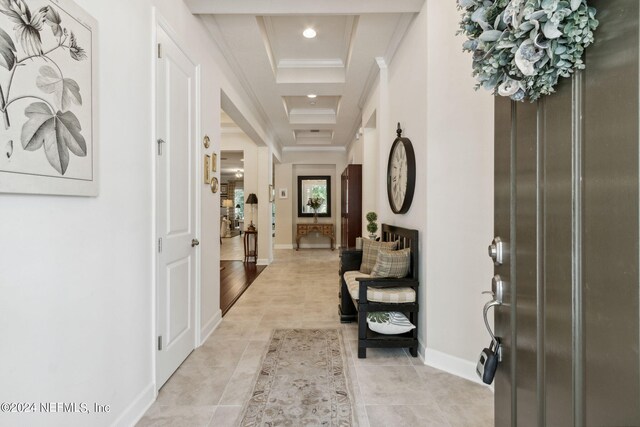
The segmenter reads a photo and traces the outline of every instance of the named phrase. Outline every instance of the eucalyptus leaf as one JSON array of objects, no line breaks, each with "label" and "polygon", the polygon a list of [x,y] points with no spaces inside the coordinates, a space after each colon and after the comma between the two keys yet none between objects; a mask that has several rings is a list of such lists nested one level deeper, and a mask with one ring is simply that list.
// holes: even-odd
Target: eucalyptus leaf
[{"label": "eucalyptus leaf", "polygon": [[488,42],[494,42],[498,40],[501,36],[503,32],[496,30],[487,30],[482,33],[479,38],[481,41]]},{"label": "eucalyptus leaf", "polygon": [[558,25],[550,21],[549,21],[544,24],[543,29],[544,36],[548,39],[555,39],[560,37],[564,34],[558,29]]}]

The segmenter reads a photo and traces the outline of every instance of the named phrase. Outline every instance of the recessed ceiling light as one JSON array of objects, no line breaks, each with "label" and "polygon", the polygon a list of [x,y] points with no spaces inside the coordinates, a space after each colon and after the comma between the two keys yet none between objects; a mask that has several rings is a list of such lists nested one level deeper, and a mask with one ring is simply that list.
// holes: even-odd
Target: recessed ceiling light
[{"label": "recessed ceiling light", "polygon": [[303,36],[306,38],[310,39],[315,38],[317,34],[315,30],[312,28],[308,28],[303,31]]},{"label": "recessed ceiling light", "polygon": [[308,98],[313,99],[317,97],[317,95],[315,94],[308,94],[307,96]]}]

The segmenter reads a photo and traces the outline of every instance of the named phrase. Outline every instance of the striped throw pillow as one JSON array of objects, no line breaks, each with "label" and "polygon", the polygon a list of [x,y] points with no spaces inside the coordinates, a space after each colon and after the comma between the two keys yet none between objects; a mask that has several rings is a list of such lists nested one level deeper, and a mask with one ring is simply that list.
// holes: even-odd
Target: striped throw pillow
[{"label": "striped throw pillow", "polygon": [[366,274],[370,274],[377,260],[378,252],[380,249],[391,250],[396,250],[398,243],[397,241],[391,242],[384,242],[376,241],[369,239],[363,239],[363,251],[362,262],[360,268],[360,272]]},{"label": "striped throw pillow", "polygon": [[408,332],[415,328],[416,328],[402,312],[372,312],[367,314],[367,322],[370,329],[381,334],[400,334]]},{"label": "striped throw pillow", "polygon": [[380,250],[378,253],[376,262],[371,272],[371,277],[392,278],[403,278],[408,275],[410,268],[410,248],[406,248],[398,251]]}]

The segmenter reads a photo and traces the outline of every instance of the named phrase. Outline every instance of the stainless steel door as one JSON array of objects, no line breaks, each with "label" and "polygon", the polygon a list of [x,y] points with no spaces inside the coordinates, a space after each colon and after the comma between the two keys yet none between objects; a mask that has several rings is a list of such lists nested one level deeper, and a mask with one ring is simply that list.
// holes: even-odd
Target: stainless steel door
[{"label": "stainless steel door", "polygon": [[596,42],[586,54],[587,70],[560,84],[557,93],[533,104],[496,99],[495,233],[510,245],[505,263],[494,268],[509,284],[504,304],[495,311],[496,334],[503,339],[503,359],[495,380],[496,426],[640,426],[640,318],[639,301],[640,217],[639,130],[639,26],[640,8],[637,0],[591,0],[589,4],[597,8],[600,22]]}]

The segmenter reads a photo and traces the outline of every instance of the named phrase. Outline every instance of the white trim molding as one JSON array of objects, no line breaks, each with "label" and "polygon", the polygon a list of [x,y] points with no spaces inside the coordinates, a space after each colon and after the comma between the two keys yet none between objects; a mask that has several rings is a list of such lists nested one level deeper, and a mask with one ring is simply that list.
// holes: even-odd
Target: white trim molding
[{"label": "white trim molding", "polygon": [[156,397],[155,383],[149,383],[143,390],[112,424],[113,427],[122,426],[134,426],[140,420],[155,401]]},{"label": "white trim molding", "polygon": [[303,147],[291,146],[286,146],[282,148],[282,152],[317,152],[321,151],[338,152],[346,152],[346,146],[332,146],[328,147],[324,146],[307,146]]},{"label": "white trim molding", "polygon": [[201,329],[200,335],[201,339],[200,343],[197,345],[199,346],[203,345],[209,337],[218,327],[222,320],[222,313],[219,309],[207,322]]},{"label": "white trim molding", "polygon": [[424,353],[424,360],[425,364],[432,367],[471,381],[482,385],[486,385],[476,376],[476,363],[429,348],[425,348]]},{"label": "white trim molding", "polygon": [[292,244],[275,244],[274,247],[275,250],[290,250],[294,249],[294,245]]}]

